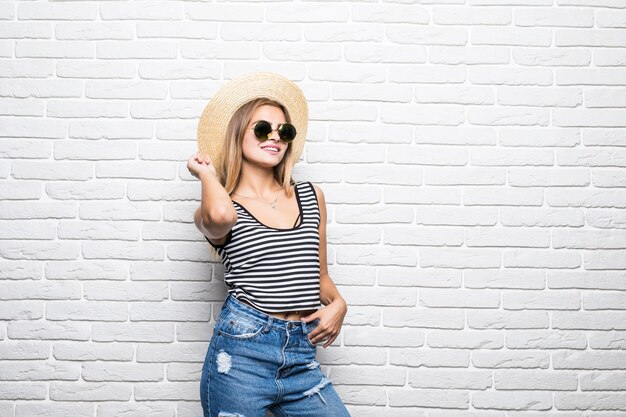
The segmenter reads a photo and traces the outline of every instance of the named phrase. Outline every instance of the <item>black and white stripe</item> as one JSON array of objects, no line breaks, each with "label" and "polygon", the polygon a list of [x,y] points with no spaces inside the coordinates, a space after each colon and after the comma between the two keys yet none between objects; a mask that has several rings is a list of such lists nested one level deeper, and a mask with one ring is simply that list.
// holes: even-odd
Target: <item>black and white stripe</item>
[{"label": "black and white stripe", "polygon": [[295,184],[296,197],[300,211],[301,222],[298,226],[288,229],[279,229],[265,226],[240,204],[233,201],[238,216],[238,220],[227,236],[226,242],[222,245],[215,245],[207,239],[221,257],[225,268],[224,280],[228,287],[228,292],[233,294],[236,298],[245,300],[260,310],[268,312],[283,312],[297,310],[316,309],[320,307],[319,291],[320,286],[319,238],[320,210],[313,185],[309,182],[300,182]]}]

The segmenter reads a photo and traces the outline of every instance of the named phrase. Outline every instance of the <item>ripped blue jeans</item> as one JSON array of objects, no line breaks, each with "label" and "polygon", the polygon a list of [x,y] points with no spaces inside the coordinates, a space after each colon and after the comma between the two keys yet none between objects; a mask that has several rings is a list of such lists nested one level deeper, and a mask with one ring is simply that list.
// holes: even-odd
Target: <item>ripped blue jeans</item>
[{"label": "ripped blue jeans", "polygon": [[268,409],[277,417],[351,417],[329,379],[324,376],[315,358],[316,346],[311,343],[308,334],[319,324],[319,319],[306,323],[275,318],[238,300],[230,293],[222,307],[219,318],[216,322],[202,370],[200,386],[201,403],[205,417],[265,417]]}]

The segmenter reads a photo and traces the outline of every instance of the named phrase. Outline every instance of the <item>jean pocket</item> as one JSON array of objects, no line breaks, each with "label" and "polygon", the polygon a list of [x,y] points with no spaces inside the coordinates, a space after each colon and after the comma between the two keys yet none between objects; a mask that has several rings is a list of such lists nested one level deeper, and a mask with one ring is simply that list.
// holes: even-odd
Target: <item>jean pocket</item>
[{"label": "jean pocket", "polygon": [[218,329],[218,335],[236,339],[244,339],[249,340],[258,337],[262,332],[264,327],[264,323],[252,320],[232,312],[225,315]]},{"label": "jean pocket", "polygon": [[306,340],[307,344],[311,347],[315,348],[317,347],[316,345],[312,343],[311,339],[309,338],[310,334],[319,324],[319,318],[316,319],[306,324],[307,329],[307,333],[303,335]]}]

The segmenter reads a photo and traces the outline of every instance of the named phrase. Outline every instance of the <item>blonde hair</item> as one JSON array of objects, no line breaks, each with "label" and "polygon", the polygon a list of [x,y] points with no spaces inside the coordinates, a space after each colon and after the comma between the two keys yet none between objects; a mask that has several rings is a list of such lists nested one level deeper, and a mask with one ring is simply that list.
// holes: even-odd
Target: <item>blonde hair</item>
[{"label": "blonde hair", "polygon": [[[258,108],[264,105],[269,105],[280,108],[284,114],[286,122],[291,123],[291,119],[287,109],[280,103],[274,100],[263,97],[252,100],[246,103],[237,109],[233,115],[227,127],[223,153],[223,162],[221,172],[217,172],[218,179],[229,195],[237,188],[240,180],[243,155],[243,137],[246,129],[251,120],[254,113]],[[294,164],[291,160],[292,150],[291,144],[289,144],[283,158],[279,164],[273,168],[274,179],[285,189],[286,193],[289,198],[294,194],[293,186],[295,183],[292,177],[292,173]]]}]

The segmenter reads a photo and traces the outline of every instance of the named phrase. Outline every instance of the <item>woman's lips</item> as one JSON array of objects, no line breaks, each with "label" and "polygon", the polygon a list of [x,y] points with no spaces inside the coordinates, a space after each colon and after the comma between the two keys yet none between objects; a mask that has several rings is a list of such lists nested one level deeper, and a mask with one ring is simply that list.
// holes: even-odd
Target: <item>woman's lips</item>
[{"label": "woman's lips", "polygon": [[274,155],[280,153],[280,148],[276,147],[269,146],[262,148],[265,151],[269,153]]}]

